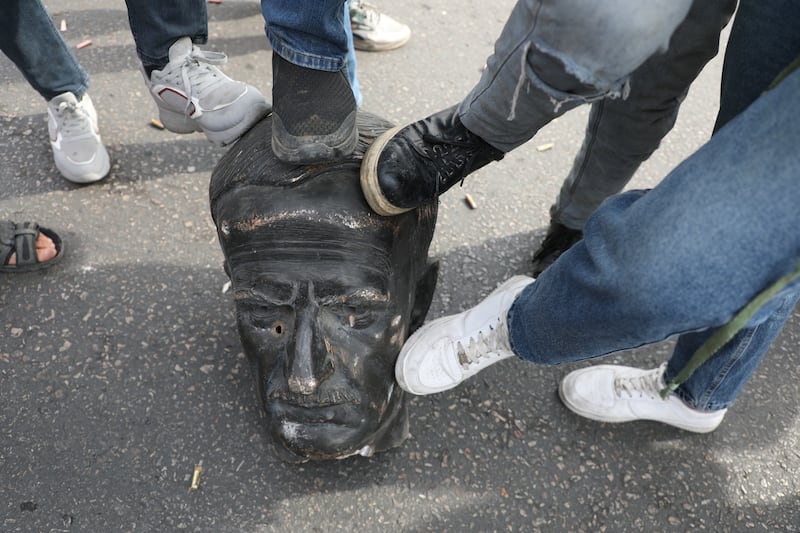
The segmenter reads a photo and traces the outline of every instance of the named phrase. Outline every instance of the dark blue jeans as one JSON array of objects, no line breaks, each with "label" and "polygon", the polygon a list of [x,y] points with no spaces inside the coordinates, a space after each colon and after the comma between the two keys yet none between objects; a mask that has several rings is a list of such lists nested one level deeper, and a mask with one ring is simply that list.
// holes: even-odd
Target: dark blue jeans
[{"label": "dark blue jeans", "polygon": [[137,54],[144,65],[163,66],[169,61],[168,51],[171,45],[181,37],[190,37],[195,44],[206,44],[208,36],[206,0],[126,0],[129,22],[132,35],[135,41]]},{"label": "dark blue jeans", "polygon": [[40,0],[3,0],[0,4],[0,48],[18,68],[29,83],[47,101],[64,92],[71,92],[79,98],[88,90],[89,78],[54,26],[49,15]]}]

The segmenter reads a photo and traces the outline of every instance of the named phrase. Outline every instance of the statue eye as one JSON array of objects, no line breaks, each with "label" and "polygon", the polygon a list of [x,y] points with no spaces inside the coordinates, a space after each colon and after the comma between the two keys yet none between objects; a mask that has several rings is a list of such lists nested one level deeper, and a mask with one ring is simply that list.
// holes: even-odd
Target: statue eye
[{"label": "statue eye", "polygon": [[370,311],[360,310],[352,308],[348,308],[346,311],[346,323],[350,328],[357,329],[363,329],[368,327],[374,323],[375,319],[375,313]]},{"label": "statue eye", "polygon": [[275,338],[281,338],[286,332],[286,327],[285,323],[281,320],[275,320],[271,325],[269,329],[271,335]]}]

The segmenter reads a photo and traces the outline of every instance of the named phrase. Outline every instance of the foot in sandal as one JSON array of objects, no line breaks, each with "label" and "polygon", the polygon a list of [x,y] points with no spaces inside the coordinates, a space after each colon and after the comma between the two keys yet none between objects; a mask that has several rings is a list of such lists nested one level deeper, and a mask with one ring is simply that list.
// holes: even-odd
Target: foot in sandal
[{"label": "foot in sandal", "polygon": [[64,253],[64,247],[63,242],[58,234],[52,230],[44,228],[33,222],[25,222],[17,223],[6,220],[0,220],[0,273],[27,272],[44,269],[58,262]]}]

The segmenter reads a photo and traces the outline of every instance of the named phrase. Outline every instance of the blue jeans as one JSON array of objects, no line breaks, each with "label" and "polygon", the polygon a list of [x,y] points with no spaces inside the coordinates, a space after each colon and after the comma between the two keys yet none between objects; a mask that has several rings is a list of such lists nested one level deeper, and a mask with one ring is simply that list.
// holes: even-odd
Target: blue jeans
[{"label": "blue jeans", "polygon": [[[589,359],[679,336],[666,370],[667,381],[680,372],[694,350],[762,290],[795,268],[800,257],[800,194],[797,149],[800,144],[800,69],[776,87],[765,93],[650,191],[632,191],[607,200],[586,223],[584,240],[572,247],[521,294],[508,313],[510,342],[516,354],[531,362],[554,364]],[[800,297],[800,282],[793,282],[768,302],[740,333],[675,391],[688,405],[701,410],[725,409],[732,403],[772,343]]]},{"label": "blue jeans", "polygon": [[585,222],[606,197],[622,192],[641,164],[651,156],[665,136],[674,126],[680,106],[693,82],[703,68],[718,52],[720,33],[736,9],[736,0],[694,0],[689,13],[673,34],[667,51],[653,55],[631,74],[629,95],[624,99],[603,99],[592,103],[583,143],[561,188],[556,202],[550,209],[551,219],[575,230],[582,230]]},{"label": "blue jeans", "polygon": [[208,36],[206,0],[155,1],[151,0],[126,0],[130,29],[136,44],[136,51],[143,65],[161,67],[169,62],[169,49],[175,41],[183,37],[190,37],[195,44],[206,44]]},{"label": "blue jeans", "polygon": [[333,72],[344,70],[353,90],[357,105],[361,105],[362,99],[357,78],[355,52],[349,14],[349,0],[261,0],[262,13],[265,21],[265,32],[273,51],[288,61],[302,67]]},{"label": "blue jeans", "polygon": [[49,15],[40,0],[3,0],[0,4],[0,48],[18,68],[29,83],[47,101],[64,92],[71,92],[79,98],[89,89],[89,78],[54,26]]},{"label": "blue jeans", "polygon": [[732,26],[723,66],[720,106],[715,129],[718,129],[746,108],[778,74],[800,49],[800,9],[795,0],[771,0],[767,3],[757,0],[740,0],[736,18]]}]

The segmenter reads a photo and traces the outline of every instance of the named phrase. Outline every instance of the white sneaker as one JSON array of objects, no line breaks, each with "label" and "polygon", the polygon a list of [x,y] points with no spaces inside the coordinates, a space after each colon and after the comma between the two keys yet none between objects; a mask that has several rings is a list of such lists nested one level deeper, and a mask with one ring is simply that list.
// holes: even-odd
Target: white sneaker
[{"label": "white sneaker", "polygon": [[397,360],[395,371],[397,381],[404,390],[417,395],[432,394],[450,389],[494,363],[513,356],[508,337],[507,312],[519,293],[534,280],[526,276],[515,276],[506,281],[476,306],[465,312],[435,320],[423,326],[406,341]]},{"label": "white sneaker", "polygon": [[378,12],[376,8],[359,0],[352,0],[349,10],[355,49],[365,51],[379,51],[395,49],[405,44],[410,39],[411,31],[409,27],[384,14]]},{"label": "white sneaker", "polygon": [[50,141],[56,167],[67,180],[82,184],[95,182],[105,177],[111,168],[108,154],[102,143],[99,131],[96,111],[88,94],[84,94],[80,102],[72,92],[65,92],[48,101],[48,127]]},{"label": "white sneaker", "polygon": [[649,420],[665,423],[691,432],[704,433],[710,432],[717,428],[725,416],[726,409],[708,412],[703,412],[690,408],[675,393],[670,393],[665,400],[661,398],[660,391],[666,386],[663,377],[666,367],[665,363],[656,369],[646,370],[616,365],[600,365],[581,369],[570,373],[560,382],[559,393],[562,401],[570,410],[584,417],[603,422],[617,423],[638,420]]},{"label": "white sneaker", "polygon": [[228,77],[214,65],[223,64],[228,60],[224,53],[204,51],[194,46],[189,37],[183,37],[174,43],[169,49],[169,63],[161,70],[153,70],[149,79],[145,76],[146,83],[159,109],[160,120],[167,129],[175,133],[190,133],[203,130],[209,140],[217,144],[226,145],[235,141],[255,123],[269,112],[270,108],[264,97],[256,88]]}]

